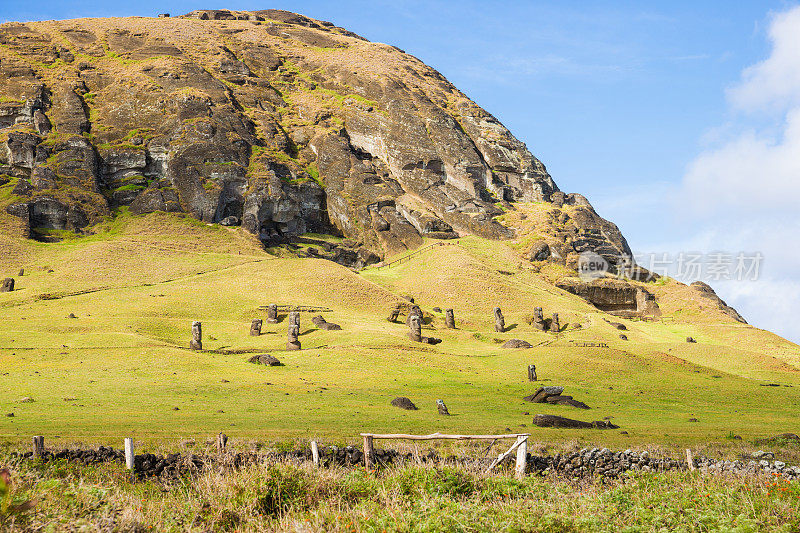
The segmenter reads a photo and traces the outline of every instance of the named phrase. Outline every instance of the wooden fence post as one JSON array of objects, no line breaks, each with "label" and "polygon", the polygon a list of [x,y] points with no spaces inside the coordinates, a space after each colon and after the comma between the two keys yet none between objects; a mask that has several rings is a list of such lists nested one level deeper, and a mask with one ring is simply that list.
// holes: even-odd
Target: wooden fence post
[{"label": "wooden fence post", "polygon": [[34,458],[40,457],[44,450],[44,436],[34,436],[32,440],[33,454]]},{"label": "wooden fence post", "polygon": [[364,457],[365,467],[369,468],[372,464],[373,460],[373,435],[365,435],[364,438]]},{"label": "wooden fence post", "polygon": [[516,457],[515,474],[517,479],[522,479],[525,475],[527,464],[527,444],[528,436],[521,436],[517,438],[520,442],[516,452]]},{"label": "wooden fence post", "polygon": [[316,441],[311,441],[310,445],[311,447],[312,457],[313,463],[315,466],[319,466],[320,460],[318,446]]},{"label": "wooden fence post", "polygon": [[125,438],[124,441],[125,456],[126,466],[128,470],[134,470],[135,465],[134,446],[133,442],[133,438]]},{"label": "wooden fence post", "polygon": [[217,449],[219,454],[224,454],[226,450],[226,446],[228,439],[227,435],[222,433],[217,434]]}]

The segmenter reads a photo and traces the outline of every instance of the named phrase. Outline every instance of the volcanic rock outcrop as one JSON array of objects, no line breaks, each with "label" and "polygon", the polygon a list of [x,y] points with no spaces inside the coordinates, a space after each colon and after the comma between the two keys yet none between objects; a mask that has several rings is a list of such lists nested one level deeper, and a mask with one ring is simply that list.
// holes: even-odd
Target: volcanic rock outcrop
[{"label": "volcanic rock outcrop", "polygon": [[[185,212],[203,221],[242,226],[268,244],[283,242],[310,231],[343,235],[369,253],[358,264],[378,260],[386,254],[420,246],[423,237],[447,239],[470,233],[490,238],[512,238],[513,230],[494,219],[515,202],[551,202],[555,208],[578,206],[571,219],[569,244],[574,250],[625,251],[628,246],[614,225],[600,218],[581,195],[561,193],[541,162],[493,116],[476,105],[435,70],[393,46],[370,42],[334,24],[279,10],[253,11],[199,10],[180,17],[92,19],[4,24],[0,26],[0,174],[14,199],[5,209],[22,220],[27,235],[44,240],[57,238],[57,230],[81,231],[123,205],[136,215],[154,211]],[[546,259],[557,247],[538,246],[534,259]]]}]

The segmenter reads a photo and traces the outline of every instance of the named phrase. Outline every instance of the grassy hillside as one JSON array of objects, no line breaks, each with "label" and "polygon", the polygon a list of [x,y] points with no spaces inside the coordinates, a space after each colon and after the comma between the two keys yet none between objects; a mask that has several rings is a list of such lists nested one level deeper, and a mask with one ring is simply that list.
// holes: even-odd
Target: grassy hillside
[{"label": "grassy hillside", "polygon": [[[621,447],[644,443],[680,444],[724,440],[732,432],[747,440],[787,431],[800,432],[796,415],[800,402],[800,348],[774,335],[702,308],[687,288],[671,280],[649,287],[665,303],[666,320],[659,322],[626,321],[628,342],[605,319],[617,320],[557,288],[505,244],[470,237],[423,252],[399,266],[353,272],[329,261],[270,256],[245,232],[162,214],[140,217],[124,215],[96,228],[96,235],[46,245],[6,235],[1,240],[0,275],[16,277],[18,291],[0,294],[0,414],[14,413],[14,417],[0,416],[0,439],[16,444],[40,433],[53,440],[119,443],[122,435],[154,440],[205,437],[223,430],[229,436],[272,441],[294,437],[353,443],[360,431],[461,432],[530,431],[538,441],[579,440]],[[286,323],[264,325],[262,337],[248,337],[250,319],[267,316],[257,307],[273,303],[330,307],[326,320],[342,325],[343,331],[317,331],[306,312],[301,317],[302,352],[285,352]],[[391,324],[384,318],[402,295],[412,295],[432,319],[422,333],[444,339],[437,347],[409,342],[404,324]],[[531,427],[532,414],[550,413],[592,421],[611,416],[620,430],[556,430]],[[522,402],[540,384],[563,385],[566,393],[592,406],[592,411]],[[524,320],[539,305],[547,316],[558,311],[564,330],[559,336],[535,331]],[[187,350],[192,320],[203,322],[205,352]],[[247,363],[251,353],[272,353],[286,366],[264,367]],[[509,332],[494,333],[491,309],[497,305],[503,308]],[[409,396],[421,409],[409,412],[389,406],[391,398]],[[504,350],[499,345],[510,338],[523,338],[536,346],[527,350]],[[454,307],[458,330],[445,330],[443,314],[431,309]],[[526,365],[536,364],[541,384],[527,383]],[[438,416],[435,399],[444,398],[453,417]],[[577,348],[575,341],[606,342],[609,348]],[[686,335],[699,341],[687,345]],[[34,403],[19,403],[27,395]]]}]

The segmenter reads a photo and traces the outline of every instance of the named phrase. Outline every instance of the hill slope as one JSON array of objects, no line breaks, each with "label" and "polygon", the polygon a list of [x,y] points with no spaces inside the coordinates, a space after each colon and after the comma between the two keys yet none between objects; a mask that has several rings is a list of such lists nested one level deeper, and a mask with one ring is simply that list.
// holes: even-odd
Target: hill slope
[{"label": "hill slope", "polygon": [[[15,241],[19,255],[2,254],[1,271],[26,270],[13,293],[0,294],[0,366],[3,370],[2,409],[16,416],[0,418],[0,434],[11,441],[36,434],[111,440],[129,434],[151,438],[201,436],[221,430],[234,436],[270,439],[291,436],[349,439],[362,430],[483,432],[524,429],[545,440],[579,438],[612,443],[683,442],[720,439],[731,431],[750,439],[780,430],[795,431],[799,381],[800,348],[770,333],[734,321],[723,313],[694,320],[704,302],[689,299],[655,322],[614,318],[575,296],[554,287],[506,245],[473,236],[422,252],[400,265],[353,272],[329,261],[273,256],[253,247],[242,252],[246,232],[155,213],[144,216],[122,215],[91,237],[51,244]],[[322,331],[311,325],[309,312],[301,316],[301,351],[285,352],[286,322],[265,325],[261,337],[247,336],[251,318],[267,318],[259,306],[271,303],[324,306],[326,320],[342,325],[342,331]],[[409,341],[405,324],[388,322],[385,317],[403,295],[413,295],[429,319],[422,332],[444,340],[434,347]],[[627,433],[531,428],[528,412],[556,414],[594,420],[609,416]],[[566,386],[566,392],[593,408],[589,411],[521,401],[541,384]],[[564,331],[558,335],[536,331],[526,321],[535,305],[560,314]],[[205,352],[188,350],[191,321],[202,320]],[[286,366],[264,367],[246,362],[254,352],[276,355]],[[408,395],[421,409],[403,412],[389,405],[391,398]],[[491,308],[503,306],[508,332],[495,333]],[[499,344],[511,338],[525,339],[536,347],[525,350],[502,349]],[[458,329],[447,330],[438,307],[454,307]],[[439,417],[433,401],[444,398],[454,417]],[[688,289],[670,280],[657,286],[666,295]],[[527,364],[536,364],[541,383],[527,383]],[[627,342],[609,319],[626,324]],[[580,342],[605,343],[607,347],[579,347]],[[34,403],[18,403],[26,395],[35,399]],[[698,344],[685,343],[686,335],[698,339]],[[452,275],[454,265],[463,276]]]},{"label": "hill slope", "polygon": [[[368,41],[329,23],[281,11],[197,11],[178,19],[94,19],[0,24],[0,273],[15,278],[15,291],[0,293],[0,407],[0,437],[13,441],[35,434],[59,435],[66,439],[199,436],[223,430],[230,435],[270,439],[293,436],[347,439],[362,430],[484,432],[532,430],[538,439],[601,439],[606,443],[683,442],[720,439],[732,431],[748,439],[797,428],[800,346],[748,325],[707,287],[634,273],[624,236],[580,195],[560,192],[542,164],[513,135],[432,69],[394,47]],[[286,351],[287,322],[264,323],[262,336],[248,336],[251,319],[267,317],[263,305],[316,306],[341,331],[318,330],[302,312],[299,351]],[[542,412],[595,421],[610,416],[620,431],[531,429],[531,414]],[[410,341],[406,324],[385,320],[398,303],[407,313],[411,296],[424,312],[422,334],[443,340],[435,345]],[[522,401],[541,385],[559,385],[592,410]],[[577,258],[586,251],[601,255],[618,275],[589,282],[577,278]],[[561,320],[559,333],[541,332],[530,324],[537,307]],[[203,352],[188,350],[192,321],[203,323]],[[276,355],[285,366],[267,367],[246,362],[259,352]],[[421,410],[401,411],[388,404],[396,396],[409,396]],[[503,309],[507,331],[495,332],[493,308]],[[436,415],[434,400],[444,399],[454,417]],[[446,329],[443,309],[453,308],[458,328]],[[530,349],[502,348],[512,338],[530,342]],[[541,382],[527,382],[527,365],[535,363]]]}]

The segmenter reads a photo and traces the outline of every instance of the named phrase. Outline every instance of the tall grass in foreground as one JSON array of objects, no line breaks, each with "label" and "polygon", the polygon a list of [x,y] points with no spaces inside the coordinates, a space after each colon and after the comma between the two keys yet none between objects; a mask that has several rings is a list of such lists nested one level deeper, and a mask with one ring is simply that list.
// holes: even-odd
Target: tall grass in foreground
[{"label": "tall grass in foreground", "polygon": [[28,462],[12,464],[8,501],[34,500],[35,506],[30,511],[6,512],[0,519],[0,530],[16,531],[107,530],[132,531],[520,531],[800,531],[800,485],[775,478],[704,475],[700,473],[640,473],[618,481],[588,480],[577,482],[532,476],[518,482],[505,473],[489,475],[463,468],[406,466],[374,471],[341,468],[321,469],[284,463],[252,466],[236,471],[209,471],[166,487],[155,481],[131,482],[123,467],[112,463],[89,468],[62,462],[40,463]]}]

